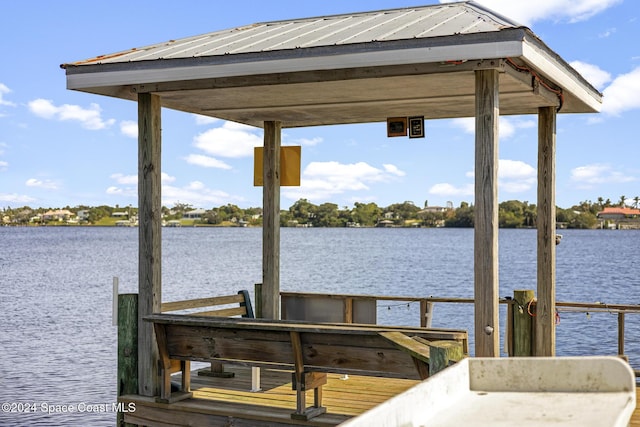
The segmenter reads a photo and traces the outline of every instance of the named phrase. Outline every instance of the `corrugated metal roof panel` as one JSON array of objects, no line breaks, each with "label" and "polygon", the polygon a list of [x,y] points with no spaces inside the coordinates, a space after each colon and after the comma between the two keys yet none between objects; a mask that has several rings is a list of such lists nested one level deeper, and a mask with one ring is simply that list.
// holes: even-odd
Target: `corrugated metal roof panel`
[{"label": "corrugated metal roof panel", "polygon": [[365,43],[375,41],[381,42],[445,36],[449,35],[499,31],[505,28],[520,27],[517,24],[485,10],[480,6],[472,2],[453,3],[360,13],[261,23],[166,42],[76,62],[68,65],[100,64],[163,59],[178,59],[211,56],[251,53]]}]

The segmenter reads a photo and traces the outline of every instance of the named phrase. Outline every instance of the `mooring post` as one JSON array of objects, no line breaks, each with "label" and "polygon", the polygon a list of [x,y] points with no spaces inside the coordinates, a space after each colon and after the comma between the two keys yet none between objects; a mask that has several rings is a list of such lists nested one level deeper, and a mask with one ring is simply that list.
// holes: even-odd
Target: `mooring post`
[{"label": "mooring post", "polygon": [[433,375],[443,370],[452,364],[461,360],[465,357],[462,343],[455,341],[432,341],[429,345],[430,358],[429,361],[429,376]]},{"label": "mooring post", "polygon": [[513,357],[534,356],[534,351],[535,339],[533,334],[534,328],[534,319],[531,312],[530,307],[531,302],[535,299],[535,292],[532,290],[514,290],[514,296],[513,319]]},{"label": "mooring post", "polygon": [[[121,294],[117,296],[118,303],[118,339],[118,360],[117,364],[118,396],[130,394],[138,394],[138,294]],[[124,423],[124,414],[118,411],[117,418],[117,427],[130,426],[135,426],[132,424]]]}]

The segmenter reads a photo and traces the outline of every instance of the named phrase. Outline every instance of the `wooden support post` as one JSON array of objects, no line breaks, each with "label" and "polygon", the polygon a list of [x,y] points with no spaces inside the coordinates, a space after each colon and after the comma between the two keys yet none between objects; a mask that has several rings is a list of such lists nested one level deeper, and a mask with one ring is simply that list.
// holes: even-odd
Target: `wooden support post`
[{"label": "wooden support post", "polygon": [[[122,294],[117,296],[118,339],[118,359],[117,366],[118,396],[138,393],[138,325],[137,321],[138,317],[138,294]],[[124,423],[124,414],[118,411],[117,418],[117,427],[124,427],[133,426],[132,424]]]},{"label": "wooden support post", "polygon": [[[263,296],[262,298],[263,293],[262,289],[263,289],[262,283],[255,283],[254,286],[254,313],[256,318],[263,318],[262,312],[263,308]],[[251,391],[256,392],[261,391],[261,373],[259,367],[251,367]]]},{"label": "wooden support post", "polygon": [[513,352],[512,356],[517,357],[534,356],[534,319],[528,312],[529,303],[535,298],[535,294],[533,290],[514,290],[513,324]]},{"label": "wooden support post", "polygon": [[263,279],[262,306],[262,317],[269,319],[280,319],[280,288],[279,277],[280,245],[280,158],[281,132],[281,122],[265,121],[264,126],[263,182]]},{"label": "wooden support post", "polygon": [[498,231],[498,167],[499,73],[497,69],[475,70],[476,79],[475,89],[476,111],[475,164],[475,224],[474,249],[475,343],[475,357],[499,357],[499,322]]},{"label": "wooden support post", "polygon": [[619,311],[618,314],[618,356],[624,356],[625,340],[625,311]]},{"label": "wooden support post", "polygon": [[224,363],[220,362],[212,361],[209,369],[204,369],[198,370],[197,374],[200,376],[204,376],[222,378],[232,378],[236,376],[234,372],[225,371]]},{"label": "wooden support post", "polygon": [[556,120],[556,107],[540,107],[538,117],[538,187],[537,196],[538,200],[537,213],[537,288],[535,356],[555,356],[556,342],[556,332],[555,328],[556,314],[556,284],[555,280],[556,264],[556,220],[555,187]]},{"label": "wooden support post", "polygon": [[353,298],[347,296],[344,300],[344,311],[343,309],[344,315],[344,323],[353,323]]},{"label": "wooden support post", "polygon": [[142,321],[143,316],[161,312],[161,104],[159,96],[141,92],[138,98],[138,126],[139,130],[138,147],[139,240],[139,287],[138,310],[138,362],[139,394],[146,396],[154,396],[159,393],[158,354],[152,323]]},{"label": "wooden support post", "polygon": [[452,364],[461,360],[464,358],[463,346],[461,342],[444,340],[440,341],[433,341],[429,343],[429,350],[430,354],[429,361],[429,375],[431,376],[443,370]]},{"label": "wooden support post", "polygon": [[[292,375],[292,386],[296,393],[296,411],[290,415],[292,419],[308,421],[307,420],[326,412],[326,408],[322,406],[322,386],[327,383],[327,373],[305,372],[303,350],[299,332],[291,331],[290,334],[294,363],[294,371]],[[314,402],[312,406],[306,407],[306,390],[314,389]]]},{"label": "wooden support post", "polygon": [[432,325],[434,303],[429,301],[426,299],[420,299],[420,326],[422,327],[431,328],[431,323]]},{"label": "wooden support post", "polygon": [[263,318],[262,311],[263,304],[262,299],[262,287],[263,289],[262,283],[258,283],[254,284],[254,295],[255,305],[254,303],[255,317],[258,318]]}]

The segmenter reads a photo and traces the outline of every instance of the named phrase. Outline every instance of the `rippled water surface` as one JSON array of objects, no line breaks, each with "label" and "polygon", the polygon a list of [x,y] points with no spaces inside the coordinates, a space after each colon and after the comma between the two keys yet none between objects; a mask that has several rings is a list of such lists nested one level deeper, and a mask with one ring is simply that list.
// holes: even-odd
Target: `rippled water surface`
[{"label": "rippled water surface", "polygon": [[[0,227],[0,320],[1,402],[29,403],[29,413],[0,413],[0,425],[69,426],[113,426],[116,418],[110,405],[116,401],[116,330],[111,320],[113,276],[119,278],[121,292],[137,292],[137,228],[50,227],[22,228]],[[289,291],[414,296],[473,297],[473,229],[281,229],[281,291]],[[163,228],[163,301],[227,294],[246,288],[253,294],[253,284],[261,281],[261,229]],[[638,254],[640,231],[583,231],[563,230],[564,239],[557,249],[557,300],[635,304],[640,303],[640,258]],[[562,313],[557,330],[557,354],[616,354],[617,316],[607,313]],[[536,289],[536,232],[532,230],[500,230],[500,296],[511,296],[514,289]],[[473,333],[473,306],[436,305],[433,326],[464,328]],[[385,303],[377,308],[380,323],[418,325],[417,305]],[[636,370],[640,365],[640,315],[626,316],[626,349]],[[69,407],[74,413],[60,412]]]}]

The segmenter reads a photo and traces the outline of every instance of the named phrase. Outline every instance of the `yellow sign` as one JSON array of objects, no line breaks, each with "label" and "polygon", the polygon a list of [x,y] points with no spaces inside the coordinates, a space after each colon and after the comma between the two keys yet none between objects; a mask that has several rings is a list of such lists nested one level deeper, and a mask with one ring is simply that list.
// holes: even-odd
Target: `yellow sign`
[{"label": "yellow sign", "polygon": [[[301,146],[282,146],[280,149],[280,186],[300,186],[301,154]],[[254,147],[254,186],[263,186],[263,147]]]}]

